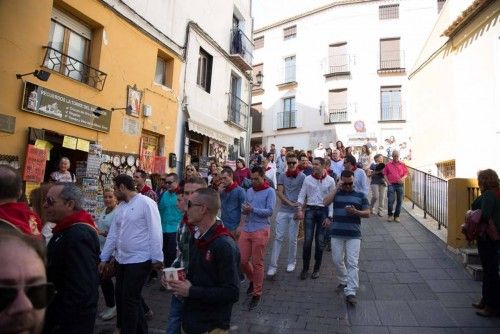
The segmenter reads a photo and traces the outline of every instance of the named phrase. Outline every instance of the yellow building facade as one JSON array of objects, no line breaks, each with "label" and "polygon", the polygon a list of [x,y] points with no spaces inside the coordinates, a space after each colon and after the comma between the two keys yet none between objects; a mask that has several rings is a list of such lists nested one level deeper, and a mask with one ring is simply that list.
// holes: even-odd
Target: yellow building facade
[{"label": "yellow building facade", "polygon": [[[167,171],[169,154],[175,152],[174,144],[178,107],[179,77],[182,65],[182,56],[131,21],[121,16],[104,3],[96,0],[27,0],[23,1],[0,1],[0,83],[0,162],[9,163],[25,171],[25,162],[28,145],[48,150],[44,182],[56,167],[61,156],[69,156],[72,166],[70,171],[85,176],[81,170],[95,147],[102,151],[101,160],[87,163],[98,164],[99,173],[93,176],[107,182],[117,173],[131,174],[140,167],[151,173]],[[16,74],[29,73],[40,69],[51,74],[47,81],[42,81],[44,72],[16,78]]]}]

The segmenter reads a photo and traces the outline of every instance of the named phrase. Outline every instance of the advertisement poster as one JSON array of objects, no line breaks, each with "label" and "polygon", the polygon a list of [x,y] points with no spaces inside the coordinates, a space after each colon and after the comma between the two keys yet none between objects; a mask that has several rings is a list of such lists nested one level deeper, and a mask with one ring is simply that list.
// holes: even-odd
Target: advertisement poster
[{"label": "advertisement poster", "polygon": [[45,149],[41,149],[37,148],[33,145],[28,145],[27,150],[23,173],[23,180],[29,182],[39,183],[43,182],[45,173],[46,164],[46,160],[47,154]]},{"label": "advertisement poster", "polygon": [[138,117],[139,117],[141,102],[142,96],[142,92],[131,86],[128,86],[128,92],[127,107],[130,107],[130,110],[127,110],[127,114],[131,116]]}]

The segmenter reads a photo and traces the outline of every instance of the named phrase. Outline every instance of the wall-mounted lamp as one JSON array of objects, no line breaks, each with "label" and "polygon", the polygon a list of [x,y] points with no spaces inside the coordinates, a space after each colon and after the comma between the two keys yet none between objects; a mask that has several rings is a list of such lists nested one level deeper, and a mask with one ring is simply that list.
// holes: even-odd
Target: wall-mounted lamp
[{"label": "wall-mounted lamp", "polygon": [[46,82],[49,78],[51,74],[52,73],[42,70],[35,70],[35,71],[23,74],[16,74],[16,78],[19,79],[20,79],[25,76],[29,75],[33,75],[40,80]]},{"label": "wall-mounted lamp", "polygon": [[256,75],[255,77],[257,82],[256,86],[260,86],[262,84],[264,75],[263,76],[262,71],[259,71]]},{"label": "wall-mounted lamp", "polygon": [[[97,107],[93,112],[93,113],[96,117],[100,117],[106,109],[99,107]],[[127,107],[119,108],[113,108],[109,109],[112,111],[119,110],[126,110],[127,113],[131,113],[133,110],[132,106],[128,105]]]}]

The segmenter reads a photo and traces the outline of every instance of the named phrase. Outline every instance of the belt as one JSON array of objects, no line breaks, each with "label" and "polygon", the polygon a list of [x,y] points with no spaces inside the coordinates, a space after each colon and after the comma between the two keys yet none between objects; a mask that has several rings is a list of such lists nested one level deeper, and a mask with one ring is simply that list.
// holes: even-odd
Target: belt
[{"label": "belt", "polygon": [[324,206],[308,205],[307,204],[307,209],[317,210],[320,209],[322,210],[326,208]]}]

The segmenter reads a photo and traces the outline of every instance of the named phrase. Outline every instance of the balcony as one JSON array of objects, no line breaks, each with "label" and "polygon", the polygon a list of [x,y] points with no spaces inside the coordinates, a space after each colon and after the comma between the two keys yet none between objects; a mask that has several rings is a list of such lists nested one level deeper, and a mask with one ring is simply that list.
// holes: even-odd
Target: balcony
[{"label": "balcony", "polygon": [[293,111],[286,111],[277,113],[277,122],[276,126],[277,130],[284,129],[296,128],[296,117],[297,111],[295,110],[291,110]]},{"label": "balcony", "polygon": [[73,79],[81,82],[102,91],[106,80],[107,74],[84,63],[79,60],[68,55],[64,54],[59,51],[48,46],[43,46],[46,50],[44,59],[43,66],[51,70],[55,71]]},{"label": "balcony", "polygon": [[405,122],[404,114],[404,110],[403,106],[401,102],[393,102],[391,103],[381,103],[381,115],[380,122]]},{"label": "balcony", "polygon": [[326,111],[325,115],[324,124],[345,123],[349,123],[351,122],[350,118],[350,114],[354,111],[356,105],[342,104],[334,105]]},{"label": "balcony", "polygon": [[235,126],[245,131],[247,130],[249,106],[238,97],[232,94],[229,94],[228,117],[226,122],[231,125]]},{"label": "balcony", "polygon": [[382,55],[380,55],[379,64],[379,68],[376,72],[380,74],[391,73],[401,73],[405,72],[404,52],[398,50],[396,51],[390,51],[392,52],[387,51]]},{"label": "balcony", "polygon": [[328,62],[328,66],[327,73],[323,75],[327,78],[337,76],[341,76],[350,75],[350,55],[346,54],[341,55],[334,55],[329,57]]},{"label": "balcony", "polygon": [[230,48],[230,58],[238,67],[244,71],[248,71],[252,70],[252,65],[251,67],[253,57],[252,53],[253,49],[252,43],[244,33],[239,29],[231,29]]}]

